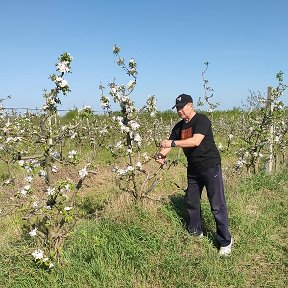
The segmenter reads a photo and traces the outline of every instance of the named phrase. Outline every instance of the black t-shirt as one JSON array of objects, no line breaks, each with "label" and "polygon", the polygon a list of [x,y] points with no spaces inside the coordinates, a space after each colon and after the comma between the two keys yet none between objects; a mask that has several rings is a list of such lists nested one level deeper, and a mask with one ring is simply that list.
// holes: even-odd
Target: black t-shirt
[{"label": "black t-shirt", "polygon": [[188,164],[188,169],[191,169],[195,172],[199,172],[207,170],[210,167],[221,163],[220,154],[215,144],[212,131],[211,122],[206,115],[202,114],[196,113],[190,121],[186,123],[182,120],[176,124],[172,130],[169,140],[181,140],[185,139],[190,138],[195,134],[201,134],[205,136],[199,146],[195,147],[187,148],[183,148],[183,152],[187,158]]}]

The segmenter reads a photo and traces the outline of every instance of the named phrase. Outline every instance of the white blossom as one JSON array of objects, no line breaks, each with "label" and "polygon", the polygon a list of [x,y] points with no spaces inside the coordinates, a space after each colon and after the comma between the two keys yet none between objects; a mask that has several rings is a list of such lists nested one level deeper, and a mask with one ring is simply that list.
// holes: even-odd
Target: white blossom
[{"label": "white blossom", "polygon": [[32,253],[32,255],[35,259],[36,260],[42,259],[44,255],[44,252],[40,249],[36,250]]},{"label": "white blossom", "polygon": [[80,179],[84,179],[88,174],[87,167],[86,166],[78,172],[80,177]]},{"label": "white blossom", "polygon": [[275,144],[276,143],[279,143],[280,142],[280,138],[277,134],[274,139]]},{"label": "white blossom", "polygon": [[135,58],[134,60],[132,57],[129,61],[129,65],[135,66],[136,64]]},{"label": "white blossom", "polygon": [[61,61],[63,62],[59,62],[56,67],[57,67],[57,71],[58,71],[62,73],[66,73],[70,71],[69,67],[68,66],[67,67],[68,63],[67,61]]},{"label": "white blossom", "polygon": [[31,183],[33,179],[33,177],[31,176],[27,176],[23,178],[29,183]]},{"label": "white blossom", "polygon": [[107,128],[105,127],[100,130],[99,131],[100,135],[107,134],[108,132]]},{"label": "white blossom", "polygon": [[55,173],[59,170],[58,169],[56,165],[53,165],[52,168],[52,172]]},{"label": "white blossom", "polygon": [[122,169],[116,166],[113,170],[113,172],[116,172],[118,176],[124,176],[127,172],[127,170]]},{"label": "white blossom", "polygon": [[242,167],[244,163],[242,159],[241,160],[237,160],[236,165],[236,166],[240,168],[241,167]]},{"label": "white blossom", "polygon": [[27,184],[29,185],[25,185],[24,188],[24,189],[28,191],[31,187],[31,185]]},{"label": "white blossom", "polygon": [[135,121],[131,120],[129,123],[129,125],[134,132],[136,130],[140,127],[139,123],[138,123]]},{"label": "white blossom", "polygon": [[35,237],[37,234],[37,228],[36,227],[30,231],[29,234],[31,237]]},{"label": "white blossom", "polygon": [[132,138],[133,138],[134,141],[139,143],[140,145],[142,140],[142,139],[140,135],[137,133],[135,133]]},{"label": "white blossom", "polygon": [[129,89],[133,89],[135,87],[136,81],[134,80],[130,80],[127,85],[128,90]]},{"label": "white blossom", "polygon": [[49,196],[52,195],[56,194],[55,193],[55,188],[53,188],[49,186],[47,189],[47,192]]},{"label": "white blossom", "polygon": [[72,150],[68,152],[68,158],[70,159],[75,158],[75,157],[77,153],[77,151],[73,150]]},{"label": "white blossom", "polygon": [[65,187],[66,191],[70,191],[71,189],[70,185],[68,184],[66,184]]},{"label": "white blossom", "polygon": [[122,132],[126,133],[130,132],[130,127],[127,126],[122,123],[119,123],[121,131]]},{"label": "white blossom", "polygon": [[24,196],[26,196],[31,187],[30,185],[25,185],[21,191],[19,192]]},{"label": "white blossom", "polygon": [[68,87],[68,84],[67,80],[63,79],[63,78],[58,76],[57,78],[56,76],[55,82],[62,88],[66,87],[67,85]]},{"label": "white blossom", "polygon": [[77,132],[73,132],[71,136],[69,137],[72,139],[76,138],[77,134]]},{"label": "white blossom", "polygon": [[38,206],[38,201],[37,203],[36,201],[32,203],[33,208],[37,208]]},{"label": "white blossom", "polygon": [[134,169],[134,167],[130,165],[127,167],[127,171],[133,171]]},{"label": "white blossom", "polygon": [[100,100],[102,108],[105,109],[105,108],[109,108],[110,104],[110,100],[109,97],[103,96],[102,96]]},{"label": "white blossom", "polygon": [[123,147],[123,143],[120,141],[116,143],[115,148],[118,149],[119,149]]},{"label": "white blossom", "polygon": [[29,173],[32,172],[32,168],[30,166],[26,165],[25,164],[24,168],[28,174]]},{"label": "white blossom", "polygon": [[219,143],[218,145],[218,149],[221,150],[223,150],[223,146],[222,143]]},{"label": "white blossom", "polygon": [[64,209],[65,211],[69,211],[74,208],[72,207],[65,207]]},{"label": "white blossom", "polygon": [[140,170],[141,168],[142,170],[142,163],[139,161],[138,161],[135,166],[136,166],[136,168]]},{"label": "white blossom", "polygon": [[56,151],[55,151],[51,153],[51,156],[54,158],[59,159],[60,157],[60,153]]},{"label": "white blossom", "polygon": [[39,176],[41,177],[45,177],[46,175],[45,169],[44,171],[43,169],[39,171]]}]

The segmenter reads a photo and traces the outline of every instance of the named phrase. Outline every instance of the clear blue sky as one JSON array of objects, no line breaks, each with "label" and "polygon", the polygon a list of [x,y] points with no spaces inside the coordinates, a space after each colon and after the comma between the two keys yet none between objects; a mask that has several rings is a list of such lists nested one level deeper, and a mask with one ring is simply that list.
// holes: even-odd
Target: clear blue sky
[{"label": "clear blue sky", "polygon": [[0,0],[0,99],[10,94],[13,98],[4,102],[4,107],[43,107],[43,89],[51,89],[52,83],[48,78],[55,70],[55,63],[62,52],[67,51],[75,58],[72,64],[72,73],[67,78],[72,92],[62,98],[60,109],[80,108],[87,104],[95,110],[101,110],[99,99],[100,92],[98,88],[100,82],[105,85],[115,79],[120,84],[126,84],[129,80],[116,64],[112,49],[114,44],[120,46],[122,56],[126,59],[135,58],[138,65],[138,75],[137,86],[131,97],[139,109],[145,102],[148,95],[155,95],[158,100],[158,110],[167,110],[173,106],[175,97],[182,93],[190,93],[195,100],[204,95],[201,73],[205,69],[204,62],[209,61],[209,67],[206,76],[214,91],[214,101],[220,102],[219,109],[230,109],[241,106],[241,101],[245,102],[250,90],[259,91],[264,95],[269,85],[275,86],[277,82],[275,76],[280,69],[284,72],[284,78],[288,83],[288,0],[243,0],[239,1],[223,0],[196,1],[192,0],[80,0]]}]

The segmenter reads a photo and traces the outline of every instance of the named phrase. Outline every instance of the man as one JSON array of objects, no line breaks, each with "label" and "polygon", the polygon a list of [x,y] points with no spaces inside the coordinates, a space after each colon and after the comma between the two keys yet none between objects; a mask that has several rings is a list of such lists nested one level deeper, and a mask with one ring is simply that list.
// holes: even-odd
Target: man
[{"label": "man", "polygon": [[207,194],[216,224],[216,238],[220,246],[219,254],[222,256],[228,256],[231,252],[233,241],[228,229],[228,219],[226,203],[224,193],[220,154],[215,144],[210,121],[206,115],[202,114],[196,113],[193,107],[193,101],[191,96],[186,94],[181,94],[176,99],[176,104],[172,109],[176,108],[179,116],[182,120],[175,125],[169,138],[161,142],[159,151],[156,155],[156,160],[159,164],[164,165],[166,156],[173,147],[181,147],[187,159],[188,164],[187,171],[188,186],[187,189],[187,201],[189,217],[188,232],[195,236],[203,236],[203,230],[201,220],[201,196],[203,188],[206,187]]}]

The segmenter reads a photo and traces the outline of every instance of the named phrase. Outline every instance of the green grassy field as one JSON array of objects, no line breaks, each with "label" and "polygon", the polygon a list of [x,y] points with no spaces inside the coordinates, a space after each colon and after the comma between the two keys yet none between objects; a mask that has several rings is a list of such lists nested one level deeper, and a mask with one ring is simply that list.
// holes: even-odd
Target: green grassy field
[{"label": "green grassy field", "polygon": [[[214,242],[214,223],[205,193],[202,201],[204,222],[207,233],[203,239],[195,239],[186,232],[187,215],[182,190],[176,187],[173,182],[177,182],[181,187],[185,187],[185,169],[179,165],[170,169],[163,175],[162,181],[152,194],[161,201],[146,200],[141,206],[133,204],[125,194],[110,199],[100,215],[96,214],[78,223],[75,231],[68,238],[63,249],[62,262],[49,272],[37,268],[29,255],[23,255],[22,250],[24,244],[20,238],[19,221],[16,215],[3,218],[0,222],[1,233],[0,238],[0,287],[132,287],[237,287],[288,287],[288,247],[287,243],[288,203],[288,169],[283,170],[268,176],[259,174],[248,177],[239,176],[224,171],[227,203],[229,211],[230,226],[235,242],[232,255],[226,258],[219,258],[217,246]],[[93,199],[108,192],[113,195],[113,184],[107,186],[107,178],[102,175],[101,181],[94,185],[86,199],[90,199],[85,207],[93,210]]]}]

